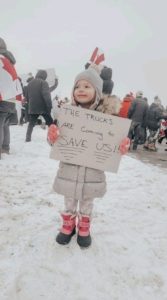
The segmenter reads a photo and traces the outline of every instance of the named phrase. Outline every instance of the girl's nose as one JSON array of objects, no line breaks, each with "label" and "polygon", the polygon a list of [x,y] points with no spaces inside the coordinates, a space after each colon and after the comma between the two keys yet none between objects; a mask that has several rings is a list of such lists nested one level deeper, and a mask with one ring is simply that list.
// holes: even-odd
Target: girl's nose
[{"label": "girl's nose", "polygon": [[84,90],[85,89],[81,87],[77,90],[80,92],[83,92]]}]

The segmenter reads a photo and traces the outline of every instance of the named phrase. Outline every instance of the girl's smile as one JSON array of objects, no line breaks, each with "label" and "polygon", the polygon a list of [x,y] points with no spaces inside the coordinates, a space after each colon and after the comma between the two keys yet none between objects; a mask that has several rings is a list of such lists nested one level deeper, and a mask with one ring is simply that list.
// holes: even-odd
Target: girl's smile
[{"label": "girl's smile", "polygon": [[90,104],[94,102],[95,98],[95,90],[91,83],[85,80],[79,80],[76,85],[74,89],[74,97],[75,101],[84,106],[88,104]]}]

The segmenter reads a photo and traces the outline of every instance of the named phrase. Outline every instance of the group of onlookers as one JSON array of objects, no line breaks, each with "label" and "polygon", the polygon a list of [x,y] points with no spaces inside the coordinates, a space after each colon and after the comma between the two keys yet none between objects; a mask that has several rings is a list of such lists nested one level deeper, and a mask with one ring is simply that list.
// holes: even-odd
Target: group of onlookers
[{"label": "group of onlookers", "polygon": [[167,120],[167,112],[162,105],[159,97],[155,95],[153,103],[149,107],[148,103],[147,98],[143,96],[143,91],[136,92],[136,97],[134,97],[132,93],[128,94],[123,100],[121,109],[119,115],[122,117],[128,118],[132,120],[128,136],[130,138],[133,150],[136,150],[139,144],[144,144],[144,149],[151,151],[157,151],[156,145],[156,141],[160,141],[158,138],[162,120]]}]

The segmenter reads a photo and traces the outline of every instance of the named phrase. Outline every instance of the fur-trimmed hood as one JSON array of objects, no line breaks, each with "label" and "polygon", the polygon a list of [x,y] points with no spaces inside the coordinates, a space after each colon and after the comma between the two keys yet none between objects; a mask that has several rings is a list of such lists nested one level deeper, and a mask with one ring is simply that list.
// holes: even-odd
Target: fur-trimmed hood
[{"label": "fur-trimmed hood", "polygon": [[107,114],[114,115],[118,115],[121,107],[121,101],[119,97],[115,95],[103,95],[103,97],[100,101],[98,106],[96,110]]}]

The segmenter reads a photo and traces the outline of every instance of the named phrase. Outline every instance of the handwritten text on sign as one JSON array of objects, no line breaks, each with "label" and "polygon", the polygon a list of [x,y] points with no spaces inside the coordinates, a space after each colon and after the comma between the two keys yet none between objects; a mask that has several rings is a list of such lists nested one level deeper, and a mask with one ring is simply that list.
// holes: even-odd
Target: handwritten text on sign
[{"label": "handwritten text on sign", "polygon": [[117,172],[121,157],[119,150],[119,146],[122,139],[127,136],[131,121],[130,120],[105,114],[99,112],[76,107],[69,105],[64,105],[61,109],[58,118],[58,126],[60,130],[60,136],[52,148],[50,157],[54,159],[69,163],[88,167],[106,171]]}]

